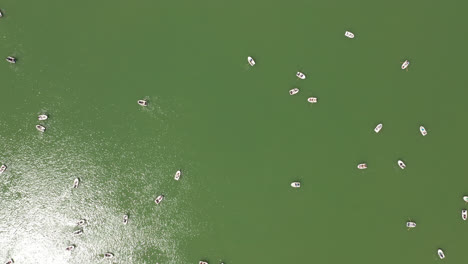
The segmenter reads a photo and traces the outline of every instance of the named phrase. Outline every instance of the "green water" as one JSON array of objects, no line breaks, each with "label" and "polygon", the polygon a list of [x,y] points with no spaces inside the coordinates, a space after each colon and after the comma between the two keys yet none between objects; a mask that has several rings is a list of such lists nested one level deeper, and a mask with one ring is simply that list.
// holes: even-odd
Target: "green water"
[{"label": "green water", "polygon": [[[5,0],[0,7],[4,15],[0,20],[0,57],[16,56],[17,64],[0,63],[1,82],[0,125],[0,161],[9,167],[0,177],[0,262],[12,257],[16,263],[196,263],[203,259],[211,264],[286,263],[438,263],[437,248],[445,249],[444,263],[462,263],[468,256],[464,239],[468,233],[468,224],[461,219],[460,210],[468,207],[460,198],[468,193],[464,150],[468,147],[464,138],[468,125],[464,120],[467,112],[466,68],[468,39],[466,32],[466,3],[425,1],[235,1],[148,1],[23,1]],[[37,115],[48,112],[50,119],[41,123],[48,129],[42,134],[36,131]],[[78,219],[88,220],[81,236],[73,236]],[[417,228],[408,232],[404,223],[409,219],[417,222]],[[405,58],[411,61],[408,72],[399,69]],[[301,189],[292,189],[289,184],[297,179],[303,183]],[[417,129],[423,124],[430,134],[423,138]],[[166,199],[157,207],[153,199],[163,193]],[[177,169],[184,170],[180,182],[172,177]],[[105,251],[116,254],[113,260],[102,260]],[[317,105],[305,102],[308,96],[319,97]],[[135,101],[146,98],[150,106],[142,108]],[[402,158],[408,167],[402,171],[395,162]],[[253,56],[258,64],[250,68],[246,56]],[[357,34],[353,40],[344,37],[345,29]],[[368,170],[355,169],[359,162],[368,162]],[[305,81],[295,78],[297,70],[307,74]],[[372,131],[379,122],[385,125],[378,135]],[[298,86],[300,93],[289,97],[288,90]],[[76,177],[82,180],[78,189],[71,188]],[[129,214],[129,224],[122,225],[122,215]],[[73,252],[64,251],[71,243],[77,246]]]}]

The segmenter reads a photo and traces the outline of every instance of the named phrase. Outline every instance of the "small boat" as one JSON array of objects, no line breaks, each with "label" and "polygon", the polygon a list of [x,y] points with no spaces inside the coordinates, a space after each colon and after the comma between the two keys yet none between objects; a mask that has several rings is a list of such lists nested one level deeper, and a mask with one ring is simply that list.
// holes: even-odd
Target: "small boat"
[{"label": "small boat", "polygon": [[444,251],[443,253],[442,249],[438,249],[437,252],[438,255],[440,259],[444,259],[445,258]]},{"label": "small boat", "polygon": [[123,223],[125,226],[128,222],[128,215],[124,215],[123,218]]},{"label": "small boat", "polygon": [[16,63],[16,58],[12,57],[13,56],[8,56],[6,59],[6,61],[13,64]]},{"label": "small boat", "polygon": [[345,32],[345,36],[351,39],[354,38],[354,34],[352,32],[346,31]]},{"label": "small boat", "polygon": [[159,195],[155,200],[156,205],[157,204],[161,203],[164,198],[164,196],[163,195]]},{"label": "small boat", "polygon": [[427,135],[427,133],[426,129],[422,126],[421,125],[419,129],[422,135],[425,136]]},{"label": "small boat", "polygon": [[255,64],[255,62],[253,58],[249,56],[248,59],[248,63],[252,66],[256,65]]},{"label": "small boat", "polygon": [[379,133],[383,126],[384,125],[380,123],[380,124],[377,125],[374,129],[375,133]]},{"label": "small boat", "polygon": [[400,160],[397,161],[399,162],[397,162],[399,166],[401,169],[405,169],[406,166],[404,162]]},{"label": "small boat", "polygon": [[413,228],[416,227],[416,223],[411,221],[407,221],[409,222],[406,222],[406,226],[409,228]]},{"label": "small boat", "polygon": [[461,215],[462,213],[462,218],[463,220],[467,220],[467,210],[465,209],[463,209]]},{"label": "small boat", "polygon": [[44,126],[40,125],[36,125],[36,129],[41,132],[44,132],[46,129]]},{"label": "small boat", "polygon": [[293,188],[300,188],[300,182],[292,182],[291,185]]},{"label": "small boat", "polygon": [[5,263],[8,264],[13,264],[14,262],[15,261],[11,258]]},{"label": "small boat", "polygon": [[301,79],[305,79],[306,78],[305,74],[302,73],[302,72],[298,72],[297,71],[296,76]]},{"label": "small boat", "polygon": [[71,251],[75,249],[75,246],[73,245],[71,245],[66,248],[67,251]]},{"label": "small boat", "polygon": [[79,184],[79,178],[77,178],[74,180],[73,187],[74,188],[78,188]]},{"label": "small boat", "polygon": [[367,169],[367,164],[365,163],[360,163],[362,164],[358,164],[357,167],[357,168],[362,170],[363,169]]},{"label": "small boat", "polygon": [[79,235],[83,234],[83,230],[81,229],[77,230],[72,233],[75,235]]},{"label": "small boat", "polygon": [[468,196],[463,196],[463,200],[468,203]]},{"label": "small boat", "polygon": [[48,118],[48,116],[44,114],[42,114],[38,116],[38,120],[41,121],[49,119]]},{"label": "small boat", "polygon": [[3,164],[3,165],[0,166],[0,174],[1,174],[6,170],[7,166]]},{"label": "small boat", "polygon": [[405,69],[409,66],[410,62],[407,60],[405,60],[401,66],[401,69]]},{"label": "small boat", "polygon": [[3,15],[1,11],[0,12],[0,17],[3,17]]},{"label": "small boat", "polygon": [[208,262],[204,261],[199,261],[199,264],[208,264]]},{"label": "small boat", "polygon": [[178,181],[180,179],[181,175],[181,170],[177,170],[179,171],[176,171],[174,178],[174,179]]},{"label": "small boat", "polygon": [[290,90],[289,89],[289,94],[292,95],[294,95],[298,93],[299,91],[299,89],[298,88],[294,88]]},{"label": "small boat", "polygon": [[138,104],[142,106],[147,106],[148,104],[149,103],[145,100],[138,100]]},{"label": "small boat", "polygon": [[84,219],[82,219],[78,221],[77,225],[80,226],[85,226],[87,223],[88,222]]},{"label": "small boat", "polygon": [[315,97],[310,97],[306,100],[310,103],[317,103],[317,100],[319,100]]},{"label": "small boat", "polygon": [[104,254],[104,258],[108,258],[109,259],[114,257],[114,254],[109,252],[108,252]]}]

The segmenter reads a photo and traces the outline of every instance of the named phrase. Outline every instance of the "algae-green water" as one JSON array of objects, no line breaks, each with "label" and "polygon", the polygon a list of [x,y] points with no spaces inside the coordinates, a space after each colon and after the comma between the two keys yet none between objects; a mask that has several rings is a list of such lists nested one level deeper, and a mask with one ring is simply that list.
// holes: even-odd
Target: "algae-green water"
[{"label": "algae-green water", "polygon": [[[9,168],[0,176],[0,261],[14,260],[16,264],[83,263],[189,264],[204,260],[211,264],[348,263],[462,263],[468,256],[466,239],[468,224],[461,219],[461,210],[468,207],[461,198],[468,193],[466,161],[467,66],[466,1],[346,1],[183,0],[175,1],[124,0],[105,1],[3,1],[0,5],[1,100],[0,105],[0,162]],[[81,218],[87,221],[80,236],[73,235]],[[18,58],[16,65],[3,61],[8,55]],[[417,227],[408,231],[404,223],[415,220]],[[411,61],[407,72],[399,68],[404,60]],[[39,123],[37,115],[47,113],[50,119]],[[160,193],[166,197],[158,206],[153,201]],[[442,248],[447,258],[439,260],[436,249]],[[346,29],[356,34],[354,40],[344,37]],[[183,173],[179,182],[172,177],[179,168]],[[304,81],[295,77],[297,70],[307,74]],[[37,123],[46,126],[44,134],[34,129]],[[356,165],[366,161],[368,170],[357,170]],[[384,128],[377,135],[372,129],[381,122]],[[291,181],[301,181],[300,189],[290,188]],[[248,66],[247,55],[257,60],[254,67]],[[137,105],[139,98],[148,100],[147,108]],[[429,133],[424,138],[418,130],[422,124]],[[399,158],[407,164],[405,171],[397,167]],[[312,105],[305,100],[312,95],[319,101]],[[289,89],[300,88],[298,95],[289,96]],[[72,188],[74,178],[80,178],[79,189]],[[105,252],[114,253],[114,259],[102,259]],[[130,215],[128,225],[121,223],[124,214]],[[69,245],[77,246],[73,252],[64,250]]]}]

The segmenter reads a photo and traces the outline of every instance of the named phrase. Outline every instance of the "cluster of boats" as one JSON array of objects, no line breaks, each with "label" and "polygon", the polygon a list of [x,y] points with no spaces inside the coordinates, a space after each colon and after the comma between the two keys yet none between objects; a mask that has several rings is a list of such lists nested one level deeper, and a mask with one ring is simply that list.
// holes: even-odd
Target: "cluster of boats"
[{"label": "cluster of boats", "polygon": [[[397,162],[398,166],[402,169],[405,169],[406,168],[406,164],[401,160],[398,160]],[[357,168],[363,170],[363,169],[367,169],[367,164],[365,163],[361,163],[357,165]]]},{"label": "cluster of boats", "polygon": [[[248,56],[247,60],[250,65],[250,66],[254,66],[256,64],[255,61],[252,57]],[[294,88],[290,90],[289,91],[289,95],[294,95],[298,93],[299,93],[299,88]],[[305,74],[301,72],[297,72],[296,75],[299,79],[306,79],[306,75]],[[317,103],[318,99],[315,97],[310,97],[306,100],[310,103]]]},{"label": "cluster of boats", "polygon": [[[44,121],[48,119],[48,116],[46,114],[42,114],[38,116],[38,120],[40,121]],[[41,132],[45,132],[46,128],[43,125],[39,124],[37,126],[36,124],[36,129]]]}]

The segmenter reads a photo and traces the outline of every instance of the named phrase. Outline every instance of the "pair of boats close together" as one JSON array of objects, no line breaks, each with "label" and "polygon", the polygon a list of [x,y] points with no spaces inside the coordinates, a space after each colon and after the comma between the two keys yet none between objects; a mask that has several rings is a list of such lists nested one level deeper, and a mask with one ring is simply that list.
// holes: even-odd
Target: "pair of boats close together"
[{"label": "pair of boats close together", "polygon": [[[405,163],[401,160],[398,160],[397,162],[398,166],[402,169],[405,169],[406,167]],[[357,167],[357,168],[362,170],[363,169],[367,169],[367,164],[365,163],[360,163],[362,164],[358,164]]]},{"label": "pair of boats close together", "polygon": [[[160,195],[155,199],[155,203],[157,204],[160,204],[164,199],[164,195]],[[178,181],[180,178],[182,173],[181,170],[177,170],[174,176],[174,179]]]},{"label": "pair of boats close together", "polygon": [[[383,127],[383,124],[381,123],[377,125],[374,129],[375,133],[379,133]],[[424,126],[420,126],[419,128],[420,132],[423,136],[426,136],[427,135],[427,131]]]},{"label": "pair of boats close together", "polygon": [[[49,117],[45,114],[42,114],[38,116],[38,120],[41,121],[47,120],[48,118]],[[37,126],[36,124],[36,129],[41,132],[45,132],[46,128],[42,125],[38,124]]]}]

